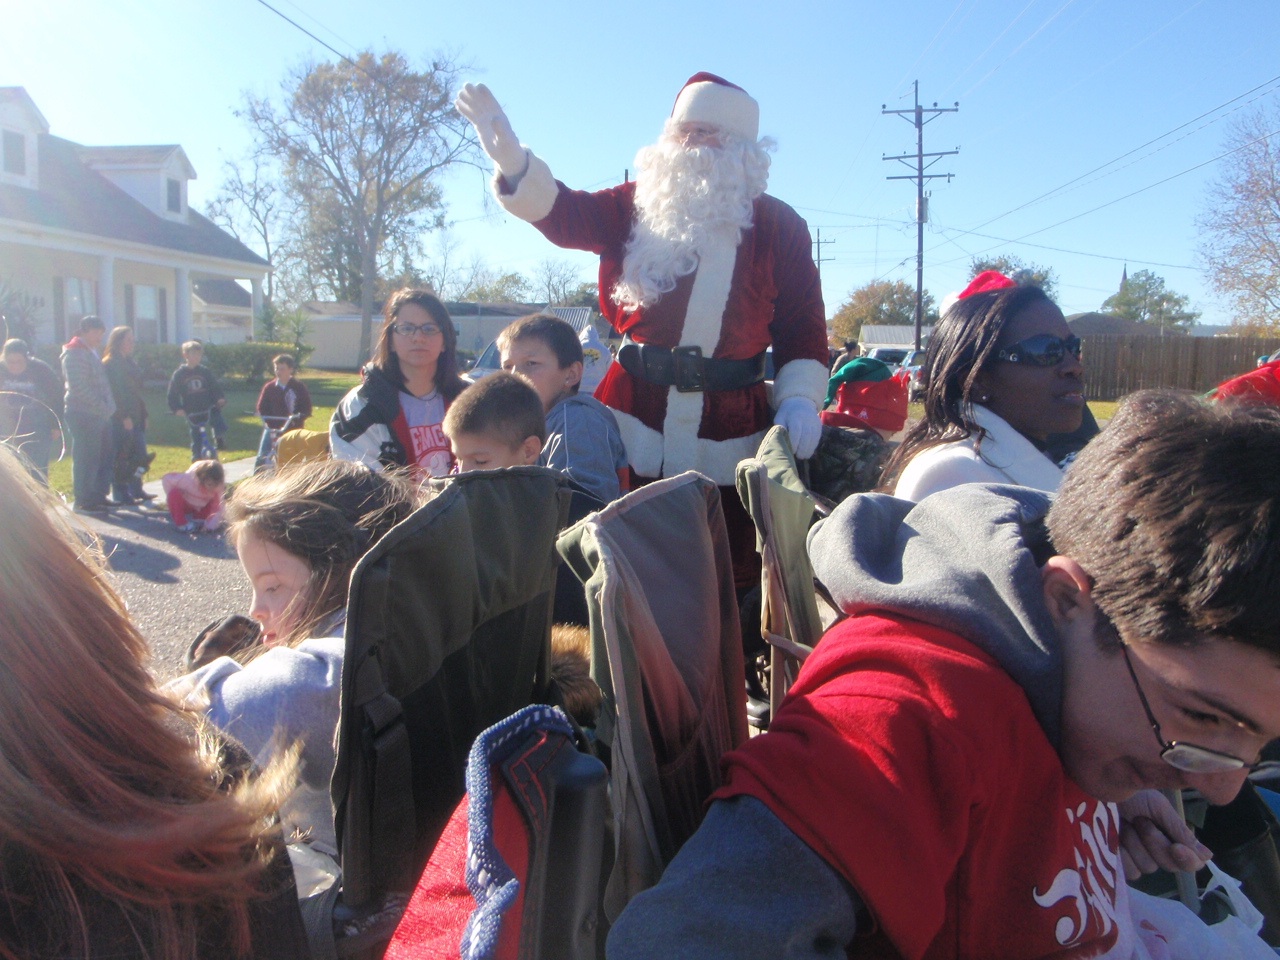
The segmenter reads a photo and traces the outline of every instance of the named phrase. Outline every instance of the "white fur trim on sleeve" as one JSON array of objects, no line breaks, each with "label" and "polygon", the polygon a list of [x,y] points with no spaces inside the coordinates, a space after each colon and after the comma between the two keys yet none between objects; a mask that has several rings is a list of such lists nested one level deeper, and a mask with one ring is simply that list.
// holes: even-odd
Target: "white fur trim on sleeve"
[{"label": "white fur trim on sleeve", "polygon": [[827,391],[829,372],[822,363],[811,359],[796,359],[785,364],[776,372],[773,394],[773,404],[775,409],[788,397],[803,397],[811,400],[820,408]]},{"label": "white fur trim on sleeve", "polygon": [[512,193],[502,193],[500,177],[496,174],[493,183],[494,194],[500,204],[510,213],[527,222],[533,223],[542,220],[550,214],[558,193],[558,187],[548,165],[525,147],[529,165]]}]

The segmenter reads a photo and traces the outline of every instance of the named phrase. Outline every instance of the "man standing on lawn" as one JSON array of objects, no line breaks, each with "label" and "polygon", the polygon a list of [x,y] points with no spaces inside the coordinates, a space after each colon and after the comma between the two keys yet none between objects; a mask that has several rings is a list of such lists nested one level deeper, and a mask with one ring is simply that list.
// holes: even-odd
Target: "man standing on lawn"
[{"label": "man standing on lawn", "polygon": [[110,419],[116,408],[107,376],[98,352],[105,335],[105,324],[97,316],[89,315],[80,320],[78,333],[63,348],[61,363],[65,384],[65,420],[71,437],[74,508],[77,512],[104,515],[111,505],[107,499],[114,458]]}]

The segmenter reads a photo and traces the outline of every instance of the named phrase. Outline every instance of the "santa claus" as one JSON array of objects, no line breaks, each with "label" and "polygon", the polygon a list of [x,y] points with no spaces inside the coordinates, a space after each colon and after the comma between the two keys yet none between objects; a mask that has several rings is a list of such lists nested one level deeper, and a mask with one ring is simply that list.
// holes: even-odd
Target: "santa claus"
[{"label": "santa claus", "polygon": [[[771,420],[787,427],[798,458],[811,456],[822,432],[817,409],[826,391],[828,350],[824,307],[807,224],[792,208],[765,193],[772,141],[758,139],[758,104],[744,90],[714,75],[699,72],[683,86],[657,143],[638,152],[635,181],[594,193],[574,191],[554,179],[547,165],[519,142],[497,100],[484,85],[465,85],[455,105],[472,124],[496,168],[494,191],[503,208],[529,222],[556,245],[598,253],[601,311],[625,338],[617,359],[594,395],[615,411],[632,470],[641,481],[694,469],[731,488],[737,462],[754,454]],[[723,498],[740,586],[756,578],[753,533],[735,494]],[[771,410],[765,385],[766,351],[771,344],[776,371]]]}]

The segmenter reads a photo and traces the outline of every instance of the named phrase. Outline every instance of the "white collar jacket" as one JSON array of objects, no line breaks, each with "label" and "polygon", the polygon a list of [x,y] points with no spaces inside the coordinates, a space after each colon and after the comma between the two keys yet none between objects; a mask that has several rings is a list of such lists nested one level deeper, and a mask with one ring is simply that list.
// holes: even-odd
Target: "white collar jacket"
[{"label": "white collar jacket", "polygon": [[986,434],[978,445],[977,435],[926,449],[913,457],[901,474],[894,490],[895,497],[916,502],[933,493],[965,483],[991,483],[1014,484],[1052,493],[1057,490],[1063,475],[1062,470],[1028,440],[999,416],[984,406],[974,404],[974,419]]}]

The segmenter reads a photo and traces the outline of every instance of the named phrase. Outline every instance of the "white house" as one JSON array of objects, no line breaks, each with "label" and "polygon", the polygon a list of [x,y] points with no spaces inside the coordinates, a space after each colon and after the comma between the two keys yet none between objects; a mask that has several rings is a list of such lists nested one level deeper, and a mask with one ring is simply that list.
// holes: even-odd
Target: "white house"
[{"label": "white house", "polygon": [[[260,309],[268,262],[188,206],[188,183],[197,175],[181,146],[83,146],[50,134],[48,123],[22,87],[0,87],[0,282],[43,300],[34,335],[37,342],[64,342],[81,316],[95,312],[109,326],[130,324],[140,343],[174,343],[198,336],[220,342],[248,339],[253,329],[248,319]],[[212,281],[219,294],[209,294],[199,332],[194,324],[193,293],[197,285]],[[249,303],[224,304],[216,301],[236,298],[224,284],[247,280],[252,292],[240,290]]]}]

